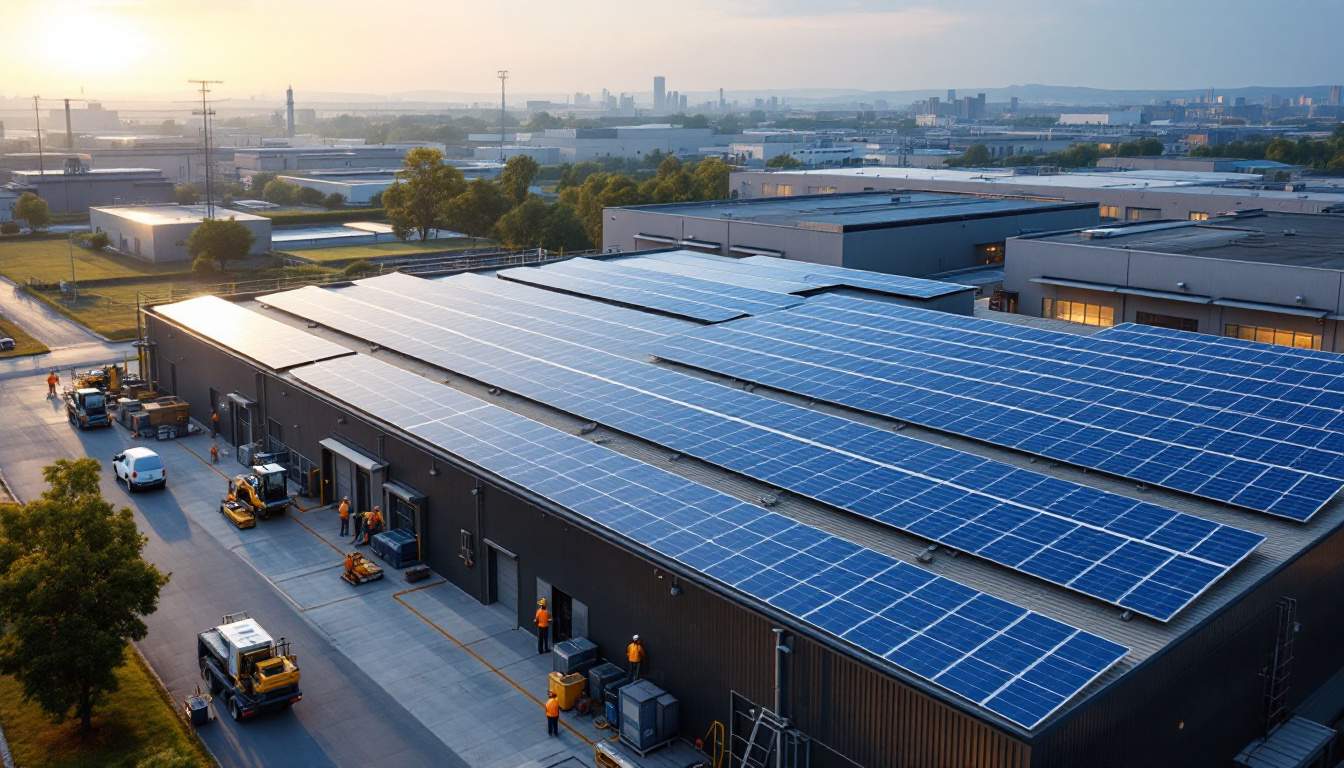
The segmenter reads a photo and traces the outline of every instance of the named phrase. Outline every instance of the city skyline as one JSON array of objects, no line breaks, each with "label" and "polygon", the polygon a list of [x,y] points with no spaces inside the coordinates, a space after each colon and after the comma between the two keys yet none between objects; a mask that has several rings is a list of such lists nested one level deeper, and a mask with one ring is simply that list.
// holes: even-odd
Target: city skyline
[{"label": "city skyline", "polygon": [[[1007,16],[987,0],[920,1],[860,0],[826,4],[801,0],[757,0],[722,6],[699,0],[662,10],[589,0],[561,7],[529,3],[505,7],[393,0],[371,9],[345,0],[295,0],[281,4],[242,0],[223,7],[198,0],[14,0],[10,21],[0,33],[0,50],[6,51],[4,93],[113,98],[173,96],[185,92],[184,77],[223,76],[233,97],[278,94],[291,79],[302,92],[393,93],[424,91],[489,95],[495,68],[508,67],[517,93],[648,92],[653,74],[666,75],[669,88],[684,93],[754,90],[819,89],[901,90],[1002,87],[1014,83],[1047,83],[1121,89],[1331,83],[1344,71],[1344,51],[1330,37],[1344,20],[1344,5],[1320,0],[1296,0],[1291,12],[1264,14],[1261,6],[1242,0],[1181,4],[1140,2],[1106,18],[1106,35],[1097,34],[1097,4],[1028,0]],[[452,44],[408,45],[406,19],[413,14],[419,28],[452,35]],[[693,45],[668,35],[666,44],[649,46],[649,30],[683,31]],[[1244,30],[1254,26],[1257,55],[1248,56]],[[764,39],[771,53],[741,40]],[[294,32],[274,42],[277,29]]]}]

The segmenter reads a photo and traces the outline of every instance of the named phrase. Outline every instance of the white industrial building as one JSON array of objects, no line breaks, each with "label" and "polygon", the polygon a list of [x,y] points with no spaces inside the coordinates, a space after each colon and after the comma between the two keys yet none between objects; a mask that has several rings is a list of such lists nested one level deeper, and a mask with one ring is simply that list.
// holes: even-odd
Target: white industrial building
[{"label": "white industrial building", "polygon": [[[654,152],[684,156],[701,154],[701,148],[718,143],[712,128],[687,128],[665,124],[646,124],[642,125],[592,128],[560,128],[514,134],[511,140],[506,136],[505,143],[519,146],[553,148],[559,153],[558,162],[578,162],[608,158],[639,159]],[[495,157],[498,157],[498,135],[472,134],[471,139],[487,146],[494,141]],[[722,137],[723,144],[727,145],[727,137]]]},{"label": "white industrial building", "polygon": [[[206,205],[147,205],[90,208],[90,223],[94,231],[107,233],[111,248],[121,253],[153,263],[181,262],[191,260],[186,241],[206,217]],[[255,236],[249,255],[261,255],[271,250],[271,220],[261,216],[215,207],[214,218],[235,220],[249,229]]]},{"label": "white industrial building", "polygon": [[1062,125],[1137,125],[1141,123],[1142,110],[1124,110],[1090,113],[1067,113],[1061,114],[1058,123]]},{"label": "white industrial building", "polygon": [[521,156],[529,157],[539,165],[556,165],[564,162],[562,153],[559,147],[508,144],[502,147],[498,146],[476,146],[473,151],[473,159],[480,161],[506,161],[514,157]]}]

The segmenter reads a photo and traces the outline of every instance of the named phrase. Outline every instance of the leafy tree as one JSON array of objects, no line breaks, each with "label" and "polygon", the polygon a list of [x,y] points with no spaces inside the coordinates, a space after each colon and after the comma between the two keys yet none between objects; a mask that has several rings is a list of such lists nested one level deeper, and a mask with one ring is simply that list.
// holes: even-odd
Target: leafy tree
[{"label": "leafy tree", "polygon": [[298,202],[301,188],[296,184],[279,179],[273,179],[266,184],[262,191],[262,199],[277,205],[293,205]]},{"label": "leafy tree", "polygon": [[468,184],[465,191],[450,200],[446,206],[444,219],[447,227],[474,237],[488,237],[494,230],[496,224],[503,215],[509,211],[511,202],[498,185],[479,178]]},{"label": "leafy tree", "polygon": [[0,234],[7,235],[12,235],[20,233],[20,227],[15,221],[6,221],[0,225]]},{"label": "leafy tree", "polygon": [[594,245],[588,237],[582,222],[573,207],[562,203],[552,204],[543,223],[541,243],[545,249],[559,251],[572,251],[589,249]]},{"label": "leafy tree", "polygon": [[562,127],[563,123],[561,119],[551,115],[547,112],[541,111],[532,116],[530,120],[522,126],[523,130],[528,131],[540,131],[549,129]]},{"label": "leafy tree", "polygon": [[58,722],[73,713],[85,732],[91,728],[93,710],[105,695],[118,689],[116,670],[124,661],[125,642],[142,639],[148,632],[142,618],[156,610],[159,593],[169,578],[141,557],[147,538],[139,533],[130,509],[118,510],[100,496],[99,483],[100,463],[94,459],[60,460],[42,470],[49,489],[38,499],[22,506],[12,505],[0,510],[0,672],[14,677],[22,686],[24,699],[35,702]]},{"label": "leafy tree", "polygon": [[970,145],[964,153],[948,163],[963,166],[985,166],[990,164],[992,159],[987,146],[981,143]]},{"label": "leafy tree", "polygon": [[205,254],[217,263],[221,271],[226,270],[228,262],[245,258],[249,252],[255,239],[253,234],[247,227],[230,217],[229,219],[213,219],[204,221],[194,229],[187,239],[188,252],[195,260]]},{"label": "leafy tree", "polygon": [[803,166],[802,162],[790,154],[779,154],[767,161],[765,165],[770,168],[787,169],[795,169]]},{"label": "leafy tree", "polygon": [[32,192],[23,192],[13,205],[13,213],[14,217],[25,222],[31,231],[39,231],[47,227],[51,221],[50,209],[46,201]]},{"label": "leafy tree", "polygon": [[528,190],[539,169],[538,163],[530,157],[522,155],[517,155],[508,159],[499,178],[499,185],[514,205],[520,204],[528,195]]},{"label": "leafy tree", "polygon": [[367,259],[360,259],[351,262],[342,269],[342,274],[349,277],[357,277],[378,272],[378,267]]},{"label": "leafy tree", "polygon": [[299,186],[296,196],[298,202],[305,205],[321,205],[325,199],[325,195],[319,190],[312,188]]},{"label": "leafy tree", "polygon": [[382,191],[373,193],[370,197],[369,205],[374,208],[379,208],[383,207],[382,199],[383,195]]},{"label": "leafy tree", "polygon": [[684,169],[680,160],[675,155],[668,155],[661,160],[657,166],[656,178],[662,180],[673,176]]},{"label": "leafy tree", "polygon": [[381,201],[397,237],[405,241],[413,232],[422,240],[427,239],[429,231],[442,226],[447,202],[465,190],[465,182],[460,171],[444,163],[442,153],[430,148],[416,148],[407,153],[396,181],[382,193]]},{"label": "leafy tree", "polygon": [[97,231],[90,234],[88,241],[88,246],[94,250],[100,251],[108,247],[110,240],[109,236],[105,232]]},{"label": "leafy tree", "polygon": [[249,185],[248,189],[255,195],[262,194],[266,186],[272,181],[277,180],[277,174],[270,172],[260,172],[252,175],[249,180]]},{"label": "leafy tree", "polygon": [[179,204],[184,205],[197,203],[200,199],[201,195],[200,191],[193,183],[175,185],[174,190],[174,201]]},{"label": "leafy tree", "polygon": [[709,119],[704,114],[697,114],[684,118],[681,122],[682,127],[687,128],[709,128]]},{"label": "leafy tree", "polygon": [[547,204],[534,195],[529,197],[500,218],[495,229],[496,237],[509,248],[516,249],[539,247],[543,241],[544,230],[549,212]]},{"label": "leafy tree", "polygon": [[192,271],[198,278],[207,279],[213,278],[217,273],[217,267],[212,257],[207,252],[194,257],[192,264]]},{"label": "leafy tree", "polygon": [[343,208],[346,202],[346,198],[339,193],[334,192],[322,198],[321,205],[328,210],[337,210]]},{"label": "leafy tree", "polygon": [[714,157],[701,160],[695,164],[693,174],[695,181],[698,200],[712,200],[729,198],[729,183],[731,171],[731,167],[721,159]]}]

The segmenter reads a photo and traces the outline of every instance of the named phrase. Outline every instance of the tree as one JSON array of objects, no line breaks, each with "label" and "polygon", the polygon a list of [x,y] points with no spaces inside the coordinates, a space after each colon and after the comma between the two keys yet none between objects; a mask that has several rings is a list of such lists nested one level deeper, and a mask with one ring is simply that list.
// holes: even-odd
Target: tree
[{"label": "tree", "polygon": [[328,210],[337,210],[343,208],[346,202],[346,198],[339,193],[334,192],[322,198],[321,205]]},{"label": "tree", "polygon": [[118,510],[100,496],[99,483],[100,463],[94,459],[60,460],[42,470],[49,489],[38,499],[23,506],[13,505],[0,510],[0,672],[12,676],[22,685],[24,700],[33,701],[59,722],[73,712],[84,732],[90,730],[93,710],[105,695],[117,689],[116,669],[123,663],[126,642],[142,639],[148,630],[141,618],[155,611],[159,594],[169,578],[141,557],[147,538],[139,533],[130,509]]},{"label": "tree", "polygon": [[562,120],[544,111],[541,111],[532,116],[530,120],[522,126],[525,131],[541,131],[546,129],[557,128],[561,127],[563,124]]},{"label": "tree", "polygon": [[106,248],[110,245],[110,239],[106,232],[97,231],[90,234],[88,241],[88,245],[92,250],[100,251]]},{"label": "tree", "polygon": [[319,190],[313,188],[300,186],[296,193],[297,201],[302,204],[307,205],[321,205],[325,199],[325,195]]},{"label": "tree", "polygon": [[581,220],[572,206],[561,203],[551,205],[542,225],[541,246],[549,250],[564,251],[586,250],[594,246],[589,239]]},{"label": "tree", "polygon": [[729,182],[731,171],[731,167],[721,159],[711,156],[696,163],[693,171],[696,187],[697,200],[712,200],[729,198]]},{"label": "tree", "polygon": [[396,181],[384,191],[381,200],[397,238],[405,240],[414,232],[422,240],[427,240],[429,231],[442,225],[448,201],[460,194],[466,187],[461,171],[444,163],[442,153],[430,148],[416,148],[407,153]]},{"label": "tree", "polygon": [[233,219],[207,219],[194,229],[187,240],[188,252],[195,259],[206,254],[217,263],[220,270],[226,270],[228,262],[243,259],[249,253],[255,239],[253,234],[247,227]]},{"label": "tree", "polygon": [[0,234],[9,235],[19,234],[20,230],[20,226],[14,221],[7,221],[0,224]]},{"label": "tree", "polygon": [[301,188],[296,184],[279,179],[273,179],[266,184],[262,191],[262,199],[277,205],[293,205],[298,202]]},{"label": "tree", "polygon": [[185,205],[197,203],[200,198],[200,191],[195,185],[188,183],[175,185],[174,190],[174,201],[178,204]]},{"label": "tree", "polygon": [[509,248],[522,249],[540,246],[544,235],[544,229],[549,212],[548,207],[541,199],[535,196],[529,197],[500,218],[495,229],[496,237]]},{"label": "tree", "polygon": [[267,184],[277,179],[277,174],[269,172],[260,172],[252,175],[249,180],[248,189],[255,195],[261,195]]},{"label": "tree", "polygon": [[517,155],[508,159],[499,178],[499,185],[514,205],[521,204],[528,195],[528,191],[539,170],[539,164],[529,156]]},{"label": "tree", "polygon": [[374,208],[379,208],[383,207],[382,198],[383,194],[382,190],[374,193],[370,196],[369,205]]},{"label": "tree", "polygon": [[468,185],[466,190],[449,201],[445,209],[444,223],[449,228],[474,237],[488,237],[494,230],[496,224],[503,215],[509,211],[511,203],[499,186],[483,179],[478,178]]},{"label": "tree", "polygon": [[770,168],[787,169],[795,169],[803,166],[802,162],[790,154],[779,154],[767,161],[765,165]]},{"label": "tree", "polygon": [[992,159],[987,146],[981,143],[970,145],[962,155],[954,159],[954,164],[964,166],[985,166],[990,164]]},{"label": "tree", "polygon": [[24,221],[32,231],[40,231],[49,225],[51,221],[50,209],[46,201],[32,192],[23,192],[13,206],[13,217]]}]

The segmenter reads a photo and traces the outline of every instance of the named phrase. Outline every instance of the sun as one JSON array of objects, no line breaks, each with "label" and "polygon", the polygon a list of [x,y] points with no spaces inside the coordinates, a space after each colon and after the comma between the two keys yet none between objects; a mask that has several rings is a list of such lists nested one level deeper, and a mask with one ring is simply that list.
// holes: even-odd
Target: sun
[{"label": "sun", "polygon": [[80,84],[112,85],[138,73],[138,69],[151,54],[152,37],[145,28],[145,18],[134,7],[97,0],[59,0],[44,4],[41,18],[29,17],[25,39],[18,41],[27,50],[19,65],[30,69],[28,75],[45,80],[62,80]]}]

